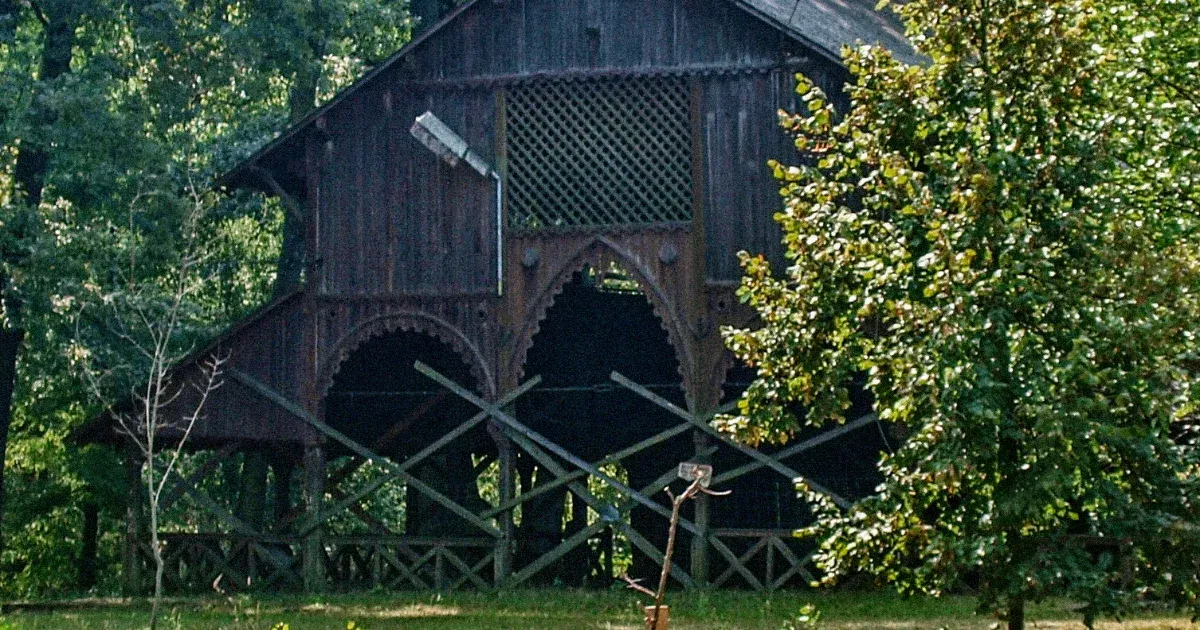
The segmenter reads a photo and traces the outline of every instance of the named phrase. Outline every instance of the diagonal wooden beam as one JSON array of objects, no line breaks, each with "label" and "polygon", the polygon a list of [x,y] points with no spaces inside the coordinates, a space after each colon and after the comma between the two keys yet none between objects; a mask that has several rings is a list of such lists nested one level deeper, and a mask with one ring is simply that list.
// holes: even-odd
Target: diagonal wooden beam
[{"label": "diagonal wooden beam", "polygon": [[764,590],[764,586],[745,565],[753,556],[765,546],[765,539],[761,539],[755,544],[740,558],[720,540],[716,536],[711,536],[710,543],[731,565],[713,583],[714,587],[721,585],[732,576],[734,572],[741,574],[743,578],[757,590]]},{"label": "diagonal wooden beam", "polygon": [[[394,535],[392,531],[387,528],[385,524],[365,510],[360,504],[351,504],[347,509],[369,528],[374,533],[387,536]],[[339,489],[334,488],[326,491],[336,502],[344,499],[347,495]]]},{"label": "diagonal wooden beam", "polygon": [[[654,561],[657,565],[661,566],[665,558],[661,552],[630,525],[618,520],[613,526],[621,530],[631,542],[635,546]],[[685,570],[672,560],[670,576],[690,588],[695,586],[695,582]]]},{"label": "diagonal wooden beam", "polygon": [[494,537],[500,538],[503,534],[499,529],[414,476],[400,469],[398,465],[389,459],[380,456],[325,423],[302,407],[237,369],[229,369],[226,374],[250,388],[308,424],[321,433],[337,442],[352,452],[379,465],[385,469],[394,473],[406,483],[473,525]]},{"label": "diagonal wooden beam", "polygon": [[614,371],[610,376],[611,379],[688,422],[702,431],[714,437],[726,445],[759,462],[791,480],[802,480],[815,490],[829,496],[836,504],[848,510],[852,504],[848,501],[817,482],[807,479],[791,468],[777,461],[764,453],[732,440],[712,427],[708,422],[694,415],[618,373]]},{"label": "diagonal wooden beam", "polygon": [[202,466],[184,478],[176,477],[169,493],[161,498],[159,504],[159,513],[164,513],[179,499],[186,494],[185,486],[195,486],[217,468],[222,462],[236,451],[241,446],[241,442],[230,442],[214,452],[214,456]]},{"label": "diagonal wooden beam", "polygon": [[[629,456],[635,454],[687,431],[693,428],[687,424],[680,424],[610,455],[591,464],[595,468],[619,462]],[[583,470],[576,470],[563,477],[559,477],[548,483],[540,485],[521,495],[483,514],[484,517],[496,515],[513,508],[537,495],[585,477],[590,474]]]},{"label": "diagonal wooden beam", "polygon": [[215,551],[206,545],[199,545],[198,547],[203,555],[207,556],[213,562],[213,568],[216,575],[229,575],[234,584],[239,584],[245,583],[246,577],[232,567],[229,559]]},{"label": "diagonal wooden beam", "polygon": [[805,569],[805,565],[811,559],[811,553],[801,559],[794,553],[787,546],[778,536],[772,536],[771,542],[790,564],[790,568],[774,581],[771,587],[775,589],[782,587],[794,574],[800,574],[810,583],[816,581],[813,575]]},{"label": "diagonal wooden beam", "polygon": [[[417,370],[478,407],[489,412],[491,416],[507,427],[510,439],[519,434],[524,440],[526,449],[529,453],[528,443],[532,442],[595,477],[654,511],[670,518],[670,510],[645,496],[566,450],[544,436],[523,424],[495,405],[490,405],[465,388],[418,361],[415,365]],[[699,533],[695,525],[681,520],[680,524],[693,533]],[[576,490],[576,494],[586,499],[589,493]],[[557,476],[566,476],[565,471]],[[592,506],[599,511],[600,507]],[[571,486],[574,491],[576,484]],[[535,453],[529,452],[537,458]]]},{"label": "diagonal wooden beam", "polygon": [[[448,392],[442,391],[427,399],[403,419],[393,424],[387,433],[371,444],[370,449],[376,452],[391,446],[393,441],[408,427],[426,414],[436,405],[448,396]],[[338,487],[356,471],[364,465],[366,460],[361,459],[353,459],[328,476],[326,483],[326,491],[332,494],[336,493]],[[282,526],[293,522],[304,514],[304,506],[296,506],[290,510],[284,518],[276,525],[277,529]]]},{"label": "diagonal wooden beam", "polygon": [[[428,414],[436,405],[445,400],[449,392],[440,392],[426,399],[403,419],[394,423],[385,434],[370,445],[372,451],[378,452],[390,447],[403,432],[418,420]],[[327,487],[335,487],[344,481],[365,464],[364,460],[359,459],[348,463],[329,475],[327,482]]]},{"label": "diagonal wooden beam", "polygon": [[[609,526],[609,522],[601,518],[591,525],[577,532],[554,548],[511,576],[509,586],[517,586],[586,541],[591,536]],[[668,471],[642,489],[643,495],[663,487],[677,476],[677,471],[673,469]],[[615,509],[620,513],[627,511],[637,503],[633,500],[627,499]],[[708,447],[706,454],[711,454],[715,449]],[[555,481],[565,479],[561,477]]]},{"label": "diagonal wooden beam", "polygon": [[[302,577],[295,570],[295,559],[286,567],[276,566],[275,570],[267,579],[263,580],[263,588],[269,587],[280,579],[284,579],[302,587],[303,583]],[[253,551],[264,557],[274,551],[256,543],[253,546]],[[270,558],[266,558],[270,561]]]},{"label": "diagonal wooden beam", "polygon": [[609,526],[608,522],[599,518],[595,523],[569,537],[554,548],[510,576],[506,586],[517,586],[533,576],[586,541],[591,536]]},{"label": "diagonal wooden beam", "polygon": [[[487,418],[486,412],[479,412],[471,418],[412,456],[408,458],[387,475],[378,478],[354,494],[344,498],[328,509],[321,510],[318,519],[307,524],[298,535],[304,537],[342,510],[354,505],[389,482],[396,479],[434,453],[472,429]],[[517,388],[501,399],[500,404],[509,404],[537,384],[541,380],[534,378]],[[490,514],[484,514],[481,518],[488,518]]]},{"label": "diagonal wooden beam", "polygon": [[389,584],[395,587],[401,580],[406,579],[415,586],[418,590],[427,590],[431,587],[427,584],[396,556],[394,552],[382,545],[377,548],[377,552],[384,562],[396,570],[401,576]]},{"label": "diagonal wooden beam", "polygon": [[454,590],[460,586],[468,580],[472,581],[477,587],[486,590],[490,585],[483,579],[477,575],[477,570],[468,565],[449,547],[442,547],[443,558],[460,571],[461,574],[460,579],[450,584],[449,590]]},{"label": "diagonal wooden beam", "polygon": [[[486,554],[474,567],[469,567],[469,575],[474,582],[483,590],[487,590],[492,586],[483,579],[478,577],[478,574],[494,563],[495,550]],[[469,579],[465,576],[460,578],[450,585],[450,590],[456,590],[464,584]]]},{"label": "diagonal wooden beam", "polygon": [[[805,441],[786,448],[770,456],[773,460],[780,461],[789,458],[871,424],[877,419],[873,412],[857,419],[823,433]],[[714,485],[732,480],[743,475],[766,466],[762,461],[755,461],[739,467],[728,470],[714,477],[711,483]]]},{"label": "diagonal wooden beam", "polygon": [[[193,486],[185,486],[185,491],[211,513],[231,527],[234,531],[252,541],[262,538],[265,536],[258,532],[232,514],[222,506],[213,500],[206,494]],[[263,547],[265,557],[277,568],[286,568],[292,565],[293,561],[282,554]],[[259,545],[255,541],[253,545]]]}]

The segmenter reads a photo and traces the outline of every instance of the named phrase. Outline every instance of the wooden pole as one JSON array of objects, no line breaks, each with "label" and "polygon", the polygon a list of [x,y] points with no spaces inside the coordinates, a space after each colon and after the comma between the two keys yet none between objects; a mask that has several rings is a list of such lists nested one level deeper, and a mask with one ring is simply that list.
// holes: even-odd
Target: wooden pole
[{"label": "wooden pole", "polygon": [[[697,586],[707,586],[709,582],[709,548],[708,539],[710,528],[710,496],[702,492],[694,500],[694,521],[699,531],[692,534],[690,554],[691,566],[691,575]],[[693,435],[693,440],[695,447],[694,462],[704,464],[711,464],[711,450],[707,435],[697,430]]]},{"label": "wooden pole", "polygon": [[258,532],[264,530],[265,520],[268,467],[266,458],[261,449],[255,446],[245,452],[241,474],[241,493],[240,510],[237,516]]},{"label": "wooden pole", "polygon": [[[268,469],[266,458],[260,448],[255,446],[244,452],[240,481],[240,495],[235,515],[257,533],[264,531]],[[254,552],[252,545],[247,544],[241,557],[234,558],[234,566],[242,572],[247,582],[240,586],[249,587],[255,583],[259,577],[255,572]]]},{"label": "wooden pole", "polygon": [[[489,430],[496,442],[499,450],[499,495],[501,507],[512,502],[516,494],[515,473],[515,455],[511,440],[504,436],[501,427],[493,419],[489,424]],[[513,552],[515,537],[514,508],[511,507],[498,515],[499,523],[502,536],[497,539],[494,566],[494,577],[495,587],[503,586],[513,571]]]},{"label": "wooden pole", "polygon": [[126,478],[128,491],[124,553],[124,567],[125,589],[127,595],[134,596],[142,593],[142,565],[139,547],[145,530],[144,495],[144,488],[142,484],[142,472],[143,460],[138,454],[130,453],[126,460]]},{"label": "wooden pole", "polygon": [[291,497],[292,479],[295,468],[294,462],[290,460],[280,460],[272,463],[271,467],[274,472],[273,497],[273,526],[278,529],[284,522],[292,510]]},{"label": "wooden pole", "polygon": [[[320,444],[306,445],[304,456],[305,480],[305,506],[312,518],[319,520],[325,492],[326,463],[324,450]],[[325,589],[324,549],[322,539],[323,527],[316,527],[305,536],[303,542],[303,578],[305,590],[310,593],[318,593]]]}]

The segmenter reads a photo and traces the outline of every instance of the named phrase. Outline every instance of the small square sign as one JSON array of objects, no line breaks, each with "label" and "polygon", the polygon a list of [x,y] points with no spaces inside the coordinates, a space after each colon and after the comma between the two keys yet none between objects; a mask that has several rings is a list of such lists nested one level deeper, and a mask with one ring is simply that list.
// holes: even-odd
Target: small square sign
[{"label": "small square sign", "polygon": [[708,487],[712,479],[713,469],[711,465],[688,462],[683,462],[679,464],[678,472],[678,476],[683,479],[689,481],[694,481],[699,479],[701,487]]}]

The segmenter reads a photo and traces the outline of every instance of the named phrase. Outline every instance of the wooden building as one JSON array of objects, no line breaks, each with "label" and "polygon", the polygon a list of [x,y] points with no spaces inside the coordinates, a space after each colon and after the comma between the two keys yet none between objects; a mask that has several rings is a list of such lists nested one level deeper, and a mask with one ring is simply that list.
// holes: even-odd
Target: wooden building
[{"label": "wooden building", "polygon": [[[710,462],[731,497],[699,501],[685,513],[674,577],[680,583],[772,589],[806,580],[805,549],[787,535],[808,516],[790,481],[800,475],[848,500],[872,489],[876,456],[887,440],[864,403],[859,420],[828,434],[802,436],[785,448],[762,452],[731,444],[707,428],[709,419],[750,378],[722,347],[719,326],[750,324],[752,315],[735,300],[740,249],[783,263],[779,229],[772,217],[781,203],[766,160],[796,158],[790,139],[777,126],[778,109],[795,110],[794,75],[800,71],[837,96],[848,75],[838,62],[842,45],[881,42],[906,59],[912,54],[893,19],[872,11],[873,0],[471,0],[439,19],[389,60],[259,151],[226,177],[226,185],[286,195],[304,215],[307,253],[303,287],[228,331],[207,351],[229,356],[225,378],[193,432],[192,445],[217,454],[180,482],[172,501],[185,496],[209,512],[212,529],[167,535],[168,588],[206,588],[220,575],[226,588],[482,587],[533,582],[604,583],[631,557],[630,575],[655,575],[666,531],[664,488],[682,460]],[[200,481],[220,458],[252,453],[269,461],[273,518],[245,518],[227,498],[204,495]],[[465,140],[482,171],[441,159],[411,134],[415,119],[428,111]],[[136,589],[146,549],[137,501],[131,503],[127,570]]]}]

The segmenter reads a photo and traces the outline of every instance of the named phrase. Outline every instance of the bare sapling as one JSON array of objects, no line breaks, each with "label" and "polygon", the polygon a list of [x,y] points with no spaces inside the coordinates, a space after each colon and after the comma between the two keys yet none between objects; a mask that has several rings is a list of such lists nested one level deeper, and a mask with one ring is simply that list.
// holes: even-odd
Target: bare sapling
[{"label": "bare sapling", "polygon": [[[95,288],[95,299],[78,308],[75,319],[77,364],[95,399],[105,406],[117,433],[126,439],[141,465],[141,477],[148,509],[148,533],[155,569],[149,628],[156,630],[163,591],[164,564],[160,502],[185,453],[186,446],[213,392],[220,387],[224,356],[192,357],[192,346],[185,340],[191,301],[206,280],[202,271],[205,256],[198,243],[200,221],[207,206],[195,189],[184,204],[177,253],[166,264],[140,265],[138,245],[130,245],[128,255],[115,270],[113,286]],[[130,206],[130,226],[149,195],[140,195]],[[90,346],[84,337],[94,340]]]},{"label": "bare sapling", "polygon": [[654,605],[646,607],[646,623],[648,630],[667,630],[667,620],[663,603],[668,580],[670,575],[681,507],[687,501],[701,494],[712,496],[727,496],[729,491],[713,491],[707,487],[711,478],[711,467],[708,467],[696,476],[690,485],[678,496],[674,495],[668,487],[664,490],[671,500],[672,510],[668,532],[668,538],[656,592],[652,591],[627,575],[621,576],[630,588],[654,598]]}]

